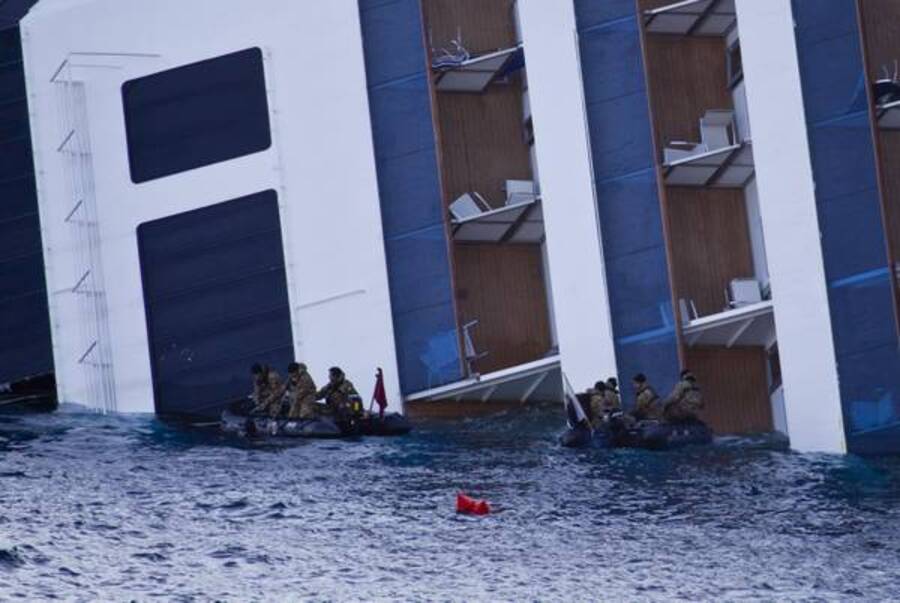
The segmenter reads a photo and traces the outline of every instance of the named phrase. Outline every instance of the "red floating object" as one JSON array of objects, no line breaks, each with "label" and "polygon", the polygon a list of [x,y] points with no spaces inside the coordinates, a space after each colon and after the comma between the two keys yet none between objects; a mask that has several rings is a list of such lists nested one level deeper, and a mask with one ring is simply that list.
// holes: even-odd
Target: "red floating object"
[{"label": "red floating object", "polygon": [[456,509],[457,513],[477,515],[485,515],[489,514],[491,510],[488,502],[484,500],[480,500],[472,498],[461,492],[457,494],[457,500]]}]

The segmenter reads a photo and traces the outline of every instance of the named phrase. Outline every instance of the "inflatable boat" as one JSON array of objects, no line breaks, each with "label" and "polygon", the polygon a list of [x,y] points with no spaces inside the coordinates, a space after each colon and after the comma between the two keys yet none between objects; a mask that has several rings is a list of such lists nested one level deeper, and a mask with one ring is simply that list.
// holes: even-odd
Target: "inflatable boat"
[{"label": "inflatable boat", "polygon": [[398,436],[408,434],[413,428],[405,417],[397,413],[390,413],[380,417],[376,415],[369,415],[345,421],[337,421],[329,417],[299,420],[282,418],[273,419],[265,416],[250,416],[228,409],[222,412],[221,421],[222,432],[248,437],[263,437],[329,439],[362,436]]},{"label": "inflatable boat", "polygon": [[631,427],[626,427],[620,422],[613,420],[601,429],[591,430],[582,424],[566,430],[560,438],[561,446],[573,448],[637,448],[651,450],[669,450],[691,445],[700,445],[712,443],[712,431],[705,423],[698,421],[680,424],[672,424],[655,421],[642,421]]},{"label": "inflatable boat", "polygon": [[642,422],[631,428],[614,431],[613,440],[616,447],[637,448],[653,450],[668,450],[693,445],[711,444],[713,438],[711,429],[704,423],[698,420],[688,423],[671,424],[655,421]]}]

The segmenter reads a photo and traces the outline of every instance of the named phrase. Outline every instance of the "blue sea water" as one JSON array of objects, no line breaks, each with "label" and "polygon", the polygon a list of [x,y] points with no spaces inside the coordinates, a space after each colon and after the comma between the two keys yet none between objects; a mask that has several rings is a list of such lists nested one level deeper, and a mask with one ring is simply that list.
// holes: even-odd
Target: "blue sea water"
[{"label": "blue sea water", "polygon": [[[900,598],[900,461],[793,454],[764,441],[724,440],[713,446],[670,453],[564,450],[554,443],[563,421],[557,409],[530,409],[519,414],[479,420],[419,423],[415,434],[404,438],[263,445],[164,424],[151,417],[107,417],[64,410],[53,414],[0,417],[0,600],[310,600],[575,601],[598,600],[883,600]],[[496,513],[482,518],[456,516],[453,506],[458,489],[492,501]]]}]

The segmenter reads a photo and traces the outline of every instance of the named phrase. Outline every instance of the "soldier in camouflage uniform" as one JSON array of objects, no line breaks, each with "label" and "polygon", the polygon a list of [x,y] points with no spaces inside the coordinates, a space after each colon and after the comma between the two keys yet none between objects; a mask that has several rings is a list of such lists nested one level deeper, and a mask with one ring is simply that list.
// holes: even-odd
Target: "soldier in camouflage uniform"
[{"label": "soldier in camouflage uniform", "polygon": [[618,382],[616,377],[609,377],[606,381],[607,391],[608,389],[618,402],[617,406],[621,407],[621,399],[619,390],[618,386]]},{"label": "soldier in camouflage uniform", "polygon": [[621,410],[621,400],[618,391],[607,382],[605,384],[603,404],[603,407],[607,413],[613,413]]},{"label": "soldier in camouflage uniform", "polygon": [[601,427],[603,423],[605,415],[603,405],[605,390],[605,384],[601,382],[597,382],[593,388],[589,388],[585,393],[589,396],[590,406],[589,411],[589,415],[593,428],[597,429]]},{"label": "soldier in camouflage uniform", "polygon": [[620,402],[618,394],[608,386],[606,382],[598,381],[593,388],[589,390],[592,422],[595,429],[600,427],[610,414],[620,410]]},{"label": "soldier in camouflage uniform", "polygon": [[632,415],[637,421],[660,419],[662,415],[662,410],[660,406],[660,398],[649,384],[645,375],[639,372],[633,379],[633,384],[636,394],[636,403]]},{"label": "soldier in camouflage uniform", "polygon": [[311,419],[316,417],[316,387],[313,379],[308,372],[307,366],[302,363],[291,363],[288,368],[288,374],[285,397],[289,405],[288,418],[293,419]]},{"label": "soldier in camouflage uniform", "polygon": [[282,412],[282,401],[285,392],[285,388],[278,373],[270,368],[266,366],[267,378],[267,385],[263,397],[263,412],[273,419],[278,417]]},{"label": "soldier in camouflage uniform", "polygon": [[[345,376],[343,371],[338,367],[330,367],[329,372],[329,383],[317,392],[315,396],[317,400],[325,399],[328,410],[338,418],[350,417],[361,412],[361,400],[352,383]],[[359,410],[355,408],[358,404]]]},{"label": "soldier in camouflage uniform", "polygon": [[704,408],[700,389],[697,385],[695,376],[686,369],[681,372],[679,381],[666,401],[664,407],[664,417],[666,421],[673,423],[686,423],[698,420],[700,411]]}]

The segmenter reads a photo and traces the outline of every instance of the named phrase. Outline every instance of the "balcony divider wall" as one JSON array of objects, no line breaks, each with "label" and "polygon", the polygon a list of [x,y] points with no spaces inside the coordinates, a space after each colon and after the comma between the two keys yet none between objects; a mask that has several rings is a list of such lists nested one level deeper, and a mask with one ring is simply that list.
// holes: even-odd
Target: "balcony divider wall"
[{"label": "balcony divider wall", "polygon": [[0,157],[0,288],[0,383],[14,382],[35,376],[52,374],[54,370],[47,291],[45,278],[43,252],[32,153],[26,85],[22,57],[22,48],[18,22],[34,1],[19,1],[0,9]]}]

